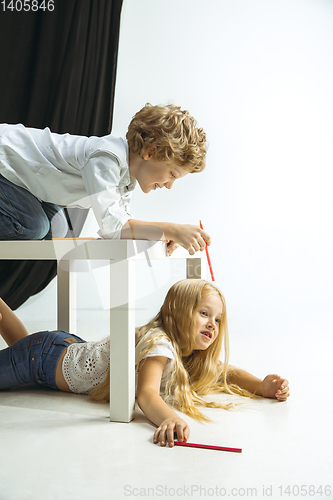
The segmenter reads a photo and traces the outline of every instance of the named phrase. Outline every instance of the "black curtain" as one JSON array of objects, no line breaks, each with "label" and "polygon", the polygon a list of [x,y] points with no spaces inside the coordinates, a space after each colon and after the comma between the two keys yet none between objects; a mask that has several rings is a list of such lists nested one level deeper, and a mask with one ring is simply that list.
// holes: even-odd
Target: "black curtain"
[{"label": "black curtain", "polygon": [[[122,0],[53,0],[54,10],[20,11],[0,8],[0,123],[22,123],[26,126],[40,128],[49,127],[52,132],[102,136],[111,133],[119,34],[119,30]],[[12,309],[16,309],[31,296],[41,291],[56,276],[56,263],[52,261],[0,261],[0,295]],[[75,209],[70,212],[74,235],[78,235],[82,228],[86,215],[85,211]],[[13,1],[13,6],[18,9],[25,3]],[[53,7],[46,1],[43,5]],[[5,6],[10,3],[6,0]]]}]

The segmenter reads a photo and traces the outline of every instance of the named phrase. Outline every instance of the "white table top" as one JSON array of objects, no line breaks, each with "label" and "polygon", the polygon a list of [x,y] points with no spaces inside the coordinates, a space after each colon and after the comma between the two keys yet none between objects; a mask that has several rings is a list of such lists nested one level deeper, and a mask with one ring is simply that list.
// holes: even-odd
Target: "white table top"
[{"label": "white table top", "polygon": [[[26,240],[4,241],[0,242],[0,260],[111,260],[133,259],[137,260],[150,259],[162,259],[166,258],[166,245],[163,241],[131,240],[108,240],[98,239],[94,240],[72,239],[65,239],[63,240]],[[202,258],[205,252],[199,252],[192,256],[183,248],[179,247],[170,258],[176,259],[193,258]]]}]

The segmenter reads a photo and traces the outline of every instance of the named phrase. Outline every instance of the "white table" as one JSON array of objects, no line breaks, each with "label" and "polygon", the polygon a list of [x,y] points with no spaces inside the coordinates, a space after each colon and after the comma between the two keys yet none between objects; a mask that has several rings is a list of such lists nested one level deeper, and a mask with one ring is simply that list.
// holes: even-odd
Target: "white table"
[{"label": "white table", "polygon": [[57,328],[72,333],[76,333],[76,306],[75,269],[79,261],[86,260],[110,260],[110,265],[110,408],[110,421],[127,422],[131,421],[135,402],[135,261],[146,259],[150,266],[153,259],[186,259],[186,278],[205,278],[204,252],[191,256],[182,248],[178,248],[171,257],[166,257],[165,243],[160,241],[132,240],[68,240],[16,241],[6,241],[0,242],[0,260],[57,260],[57,295],[58,299],[57,308]]}]

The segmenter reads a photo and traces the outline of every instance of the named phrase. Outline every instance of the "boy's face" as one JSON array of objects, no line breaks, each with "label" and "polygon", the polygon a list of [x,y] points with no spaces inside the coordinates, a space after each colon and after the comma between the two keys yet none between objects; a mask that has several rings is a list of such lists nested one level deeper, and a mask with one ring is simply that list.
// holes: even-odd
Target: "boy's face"
[{"label": "boy's face", "polygon": [[149,193],[150,191],[165,187],[171,189],[175,180],[183,177],[189,173],[188,171],[181,167],[176,165],[170,165],[154,159],[147,155],[140,159],[140,163],[133,173],[141,188],[144,193]]}]

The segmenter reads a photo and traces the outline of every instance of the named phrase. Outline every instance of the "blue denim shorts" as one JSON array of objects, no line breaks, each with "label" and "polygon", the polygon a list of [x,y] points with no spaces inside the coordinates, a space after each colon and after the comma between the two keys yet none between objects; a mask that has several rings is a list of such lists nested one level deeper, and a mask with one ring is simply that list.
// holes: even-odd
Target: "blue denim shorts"
[{"label": "blue denim shorts", "polygon": [[73,343],[85,341],[78,336],[61,331],[43,331],[22,338],[16,342],[11,346],[0,351],[0,390],[7,389],[15,387],[32,382],[57,389],[55,382],[55,372],[58,361],[64,349]]}]

